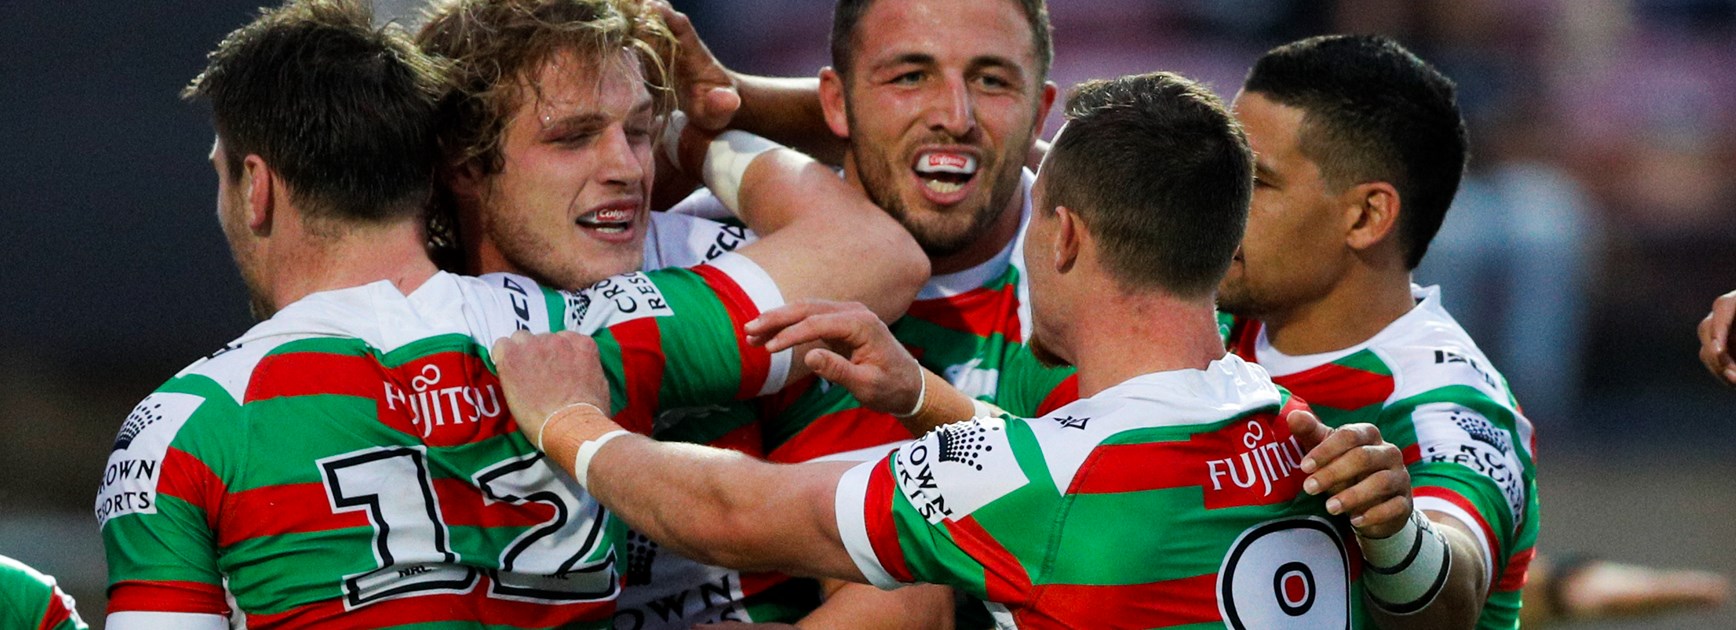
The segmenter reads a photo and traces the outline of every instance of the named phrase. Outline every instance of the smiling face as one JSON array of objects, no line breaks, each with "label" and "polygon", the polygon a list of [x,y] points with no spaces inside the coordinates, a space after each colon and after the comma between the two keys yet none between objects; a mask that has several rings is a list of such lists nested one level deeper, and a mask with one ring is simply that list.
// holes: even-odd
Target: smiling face
[{"label": "smiling face", "polygon": [[501,135],[502,168],[484,178],[475,210],[483,272],[514,271],[566,289],[580,289],[610,276],[639,269],[648,218],[647,201],[653,178],[652,142],[655,111],[637,57],[624,50],[594,65],[571,53],[559,53],[541,65],[530,82],[521,82],[519,103]]},{"label": "smiling face", "polygon": [[1328,295],[1354,258],[1345,242],[1344,203],[1324,179],[1318,165],[1303,153],[1300,136],[1306,122],[1304,110],[1279,104],[1257,92],[1243,92],[1232,106],[1243,127],[1256,159],[1256,179],[1245,236],[1228,273],[1219,288],[1219,308],[1239,316],[1265,318],[1287,312]]},{"label": "smiling face", "polygon": [[1021,170],[1047,106],[1046,90],[1034,48],[1032,31],[1018,4],[1007,0],[877,0],[856,26],[854,51],[844,91],[854,170],[871,199],[901,222],[932,257],[946,256],[963,250],[1005,211],[1019,189]]}]

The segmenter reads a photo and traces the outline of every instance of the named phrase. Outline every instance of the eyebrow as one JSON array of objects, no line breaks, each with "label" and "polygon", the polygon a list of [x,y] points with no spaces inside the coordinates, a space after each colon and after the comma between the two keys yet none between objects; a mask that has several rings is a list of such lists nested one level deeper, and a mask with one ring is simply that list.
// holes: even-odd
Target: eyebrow
[{"label": "eyebrow", "polygon": [[[589,111],[553,119],[544,127],[545,131],[555,129],[582,128],[605,125],[610,121],[610,117],[602,112]],[[626,118],[631,119],[654,114],[654,101],[648,96],[640,101]]]}]

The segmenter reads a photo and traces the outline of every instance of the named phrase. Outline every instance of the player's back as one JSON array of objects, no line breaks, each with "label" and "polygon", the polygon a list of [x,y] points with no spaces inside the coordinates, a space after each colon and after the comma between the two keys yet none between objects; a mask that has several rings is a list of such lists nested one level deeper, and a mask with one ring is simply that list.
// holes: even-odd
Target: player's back
[{"label": "player's back", "polygon": [[[1040,418],[983,420],[946,426],[905,447],[887,460],[851,472],[864,476],[867,509],[858,526],[841,508],[839,525],[848,543],[861,526],[853,552],[866,576],[880,584],[921,581],[953,584],[987,601],[1003,628],[1149,628],[1204,624],[1240,628],[1342,628],[1361,610],[1345,533],[1327,517],[1322,499],[1302,493],[1301,447],[1290,435],[1282,413],[1298,406],[1258,368],[1229,356],[1206,369],[1142,375]],[[890,489],[890,518],[877,517],[877,486]],[[878,562],[864,565],[864,545]]]},{"label": "player's back", "polygon": [[443,622],[463,626],[542,627],[607,619],[618,586],[612,553],[620,529],[568,478],[555,472],[517,431],[486,355],[489,343],[521,327],[548,330],[551,305],[538,286],[504,276],[492,282],[440,274],[406,297],[386,282],[316,295],[292,305],[219,353],[185,370],[138,406],[122,428],[97,505],[111,561],[111,614],[135,611],[147,625],[164,610],[222,615],[226,587],[252,627],[378,627]]}]

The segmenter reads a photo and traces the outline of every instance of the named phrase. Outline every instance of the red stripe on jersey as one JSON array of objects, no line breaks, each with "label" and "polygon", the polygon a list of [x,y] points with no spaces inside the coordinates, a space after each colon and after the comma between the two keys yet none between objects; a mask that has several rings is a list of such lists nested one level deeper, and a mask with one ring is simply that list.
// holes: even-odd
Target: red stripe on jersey
[{"label": "red stripe on jersey", "polygon": [[579,622],[607,619],[614,609],[614,600],[562,604],[519,601],[489,596],[490,581],[485,575],[468,592],[456,594],[425,594],[380,601],[346,612],[342,598],[322,601],[273,614],[247,614],[247,626],[256,630],[279,628],[328,627],[323,624],[346,628],[378,628],[447,621],[459,621],[490,625],[505,625],[519,627],[553,627]]},{"label": "red stripe on jersey", "polygon": [[370,527],[367,512],[361,510],[333,513],[325,484],[320,482],[267,486],[228,494],[223,501],[220,521],[216,527],[218,548],[225,548],[240,542],[258,537],[334,530],[355,527]]},{"label": "red stripe on jersey", "polygon": [[764,440],[760,423],[756,421],[736,428],[708,442],[707,446],[736,451],[758,458],[763,456]]},{"label": "red stripe on jersey", "polygon": [[893,481],[890,460],[894,455],[877,461],[871,471],[866,491],[865,528],[873,551],[888,574],[901,583],[909,583],[914,581],[906,561],[895,523],[893,503],[894,495],[899,492]]},{"label": "red stripe on jersey", "polygon": [[37,630],[51,630],[56,626],[71,619],[72,611],[67,605],[66,596],[58,587],[52,587],[50,596],[45,613],[37,626]]},{"label": "red stripe on jersey", "polygon": [[1079,399],[1077,373],[1069,375],[1054,388],[1040,403],[1036,415],[1043,416]]},{"label": "red stripe on jersey", "polygon": [[1403,459],[1403,465],[1408,466],[1417,463],[1420,459],[1421,450],[1420,445],[1414,443],[1401,449],[1401,455]]},{"label": "red stripe on jersey", "polygon": [[886,414],[858,407],[824,415],[816,419],[767,455],[769,461],[781,463],[798,463],[830,455],[910,440],[912,436],[896,419]]},{"label": "red stripe on jersey", "polygon": [[666,362],[661,343],[661,334],[655,318],[642,318],[621,323],[608,328],[620,346],[623,375],[627,396],[626,403],[614,419],[629,431],[648,435],[652,432],[655,413],[659,408],[660,388],[663,378]]},{"label": "red stripe on jersey", "polygon": [[434,494],[439,498],[441,522],[448,526],[493,528],[498,527],[533,527],[552,520],[556,514],[552,504],[532,501],[514,504],[502,501],[489,501],[478,487],[466,480],[454,479],[433,479]]},{"label": "red stripe on jersey", "polygon": [[1110,627],[1156,628],[1187,624],[1217,622],[1222,619],[1218,604],[1216,573],[1146,584],[1104,586],[1055,584],[1040,587],[1035,604],[1016,615],[1020,627],[1024,628],[1029,617],[1051,616],[1057,627],[1078,628]]},{"label": "red stripe on jersey", "polygon": [[1505,568],[1491,590],[1493,592],[1508,592],[1521,590],[1527,582],[1529,566],[1536,554],[1536,548],[1532,547],[1511,556],[1508,560]]},{"label": "red stripe on jersey", "polygon": [[1418,497],[1432,497],[1444,500],[1457,506],[1471,516],[1475,522],[1467,524],[1478,528],[1484,533],[1493,555],[1498,558],[1502,556],[1504,551],[1501,547],[1500,541],[1488,521],[1476,506],[1470,500],[1458,493],[1449,489],[1436,486],[1420,486],[1413,488],[1413,496]]},{"label": "red stripe on jersey", "polygon": [[982,564],[985,570],[985,588],[987,600],[1012,606],[1020,606],[1028,603],[1033,588],[1031,580],[1023,565],[971,516],[955,521],[947,521],[947,529],[955,543],[970,557]]},{"label": "red stripe on jersey", "polygon": [[988,337],[999,332],[1010,343],[1022,342],[1022,332],[1017,317],[1018,309],[1015,283],[1009,283],[998,289],[982,287],[952,297],[914,301],[905,315],[948,329],[980,337]]},{"label": "red stripe on jersey", "polygon": [[[1097,446],[1080,469],[1067,493],[1073,494],[1121,493],[1187,487],[1202,487],[1205,509],[1274,504],[1295,500],[1306,477],[1298,467],[1304,453],[1281,414],[1266,413],[1244,417],[1215,431],[1199,432],[1182,441]],[[1306,407],[1293,397],[1282,411]],[[1252,435],[1254,448],[1246,446]]]},{"label": "red stripe on jersey", "polygon": [[160,465],[162,469],[158,489],[161,494],[175,497],[196,507],[204,512],[207,527],[215,530],[226,492],[225,483],[200,459],[175,447],[169,447]]},{"label": "red stripe on jersey", "polygon": [[477,356],[462,352],[438,352],[389,369],[373,357],[311,352],[300,352],[267,356],[256,370],[244,400],[249,403],[276,398],[319,395],[350,396],[374,400],[376,420],[392,429],[435,446],[454,446],[483,441],[514,430],[497,378]]},{"label": "red stripe on jersey", "polygon": [[142,581],[130,580],[117,583],[109,588],[107,614],[133,611],[208,614],[228,616],[230,612],[221,585],[186,581]]},{"label": "red stripe on jersey", "polygon": [[1256,344],[1262,325],[1259,320],[1235,316],[1227,342],[1228,351],[1247,361],[1257,362],[1255,350]]},{"label": "red stripe on jersey", "polygon": [[384,380],[384,369],[371,357],[315,352],[293,352],[265,356],[255,367],[243,400],[248,403],[280,397],[331,394],[375,398],[383,395],[381,384]]},{"label": "red stripe on jersey", "polygon": [[721,270],[711,265],[702,265],[692,269],[709,284],[723,304],[733,323],[734,335],[742,365],[741,381],[738,398],[744,400],[758,396],[765,385],[770,373],[771,355],[762,347],[751,346],[747,343],[744,330],[745,324],[761,315],[758,306],[733,278]]},{"label": "red stripe on jersey", "polygon": [[1385,402],[1394,392],[1394,379],[1390,376],[1328,363],[1308,370],[1285,376],[1273,376],[1274,382],[1315,405],[1344,410],[1353,410]]},{"label": "red stripe on jersey", "polygon": [[788,575],[772,572],[759,572],[749,573],[745,572],[739,574],[741,588],[744,599],[760,593],[791,579]]}]

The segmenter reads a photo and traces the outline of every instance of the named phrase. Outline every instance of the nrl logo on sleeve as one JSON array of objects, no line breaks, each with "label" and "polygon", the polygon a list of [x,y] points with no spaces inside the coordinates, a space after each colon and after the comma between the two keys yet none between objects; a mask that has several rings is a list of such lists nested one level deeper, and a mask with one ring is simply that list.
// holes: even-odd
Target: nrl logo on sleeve
[{"label": "nrl logo on sleeve", "polygon": [[1025,485],[1028,481],[1013,452],[1002,419],[982,419],[944,426],[900,449],[897,455],[897,482],[902,493],[919,514],[932,523],[959,519]]},{"label": "nrl logo on sleeve", "polygon": [[105,468],[94,511],[99,525],[116,516],[135,513],[155,513],[157,484],[162,472],[162,465],[170,444],[184,423],[205,399],[196,395],[158,392],[148,396],[128,415],[118,435]]},{"label": "nrl logo on sleeve", "polygon": [[578,331],[581,323],[590,310],[591,298],[588,294],[581,292],[575,292],[563,290],[559,292],[565,300],[565,312],[564,323],[567,330]]}]

